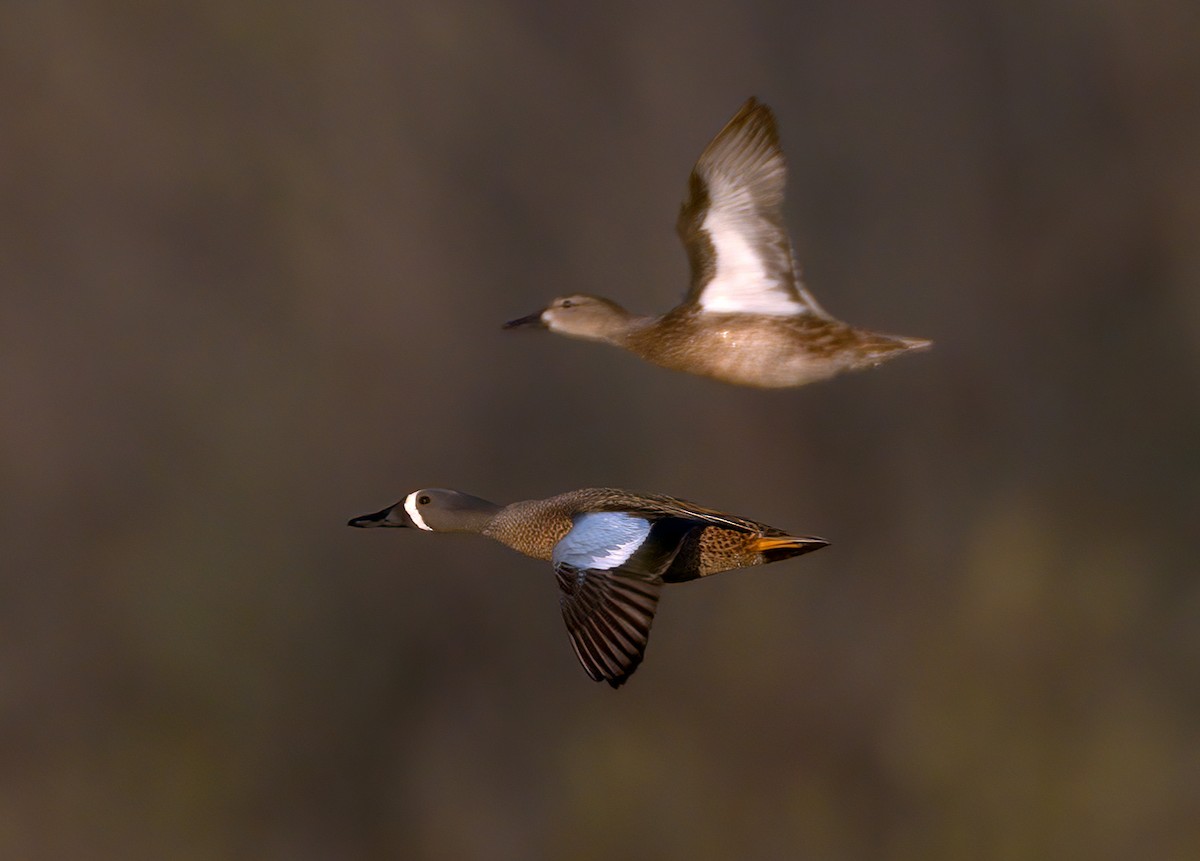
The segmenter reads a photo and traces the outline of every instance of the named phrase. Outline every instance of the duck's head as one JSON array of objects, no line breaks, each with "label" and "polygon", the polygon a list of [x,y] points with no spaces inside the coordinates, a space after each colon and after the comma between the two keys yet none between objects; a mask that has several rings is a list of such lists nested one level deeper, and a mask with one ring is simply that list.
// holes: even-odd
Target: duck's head
[{"label": "duck's head", "polygon": [[496,505],[483,499],[453,490],[437,488],[427,488],[412,492],[402,500],[376,513],[359,516],[348,521],[348,525],[361,528],[376,527],[395,527],[414,528],[434,532],[479,532],[489,523],[499,509]]},{"label": "duck's head", "polygon": [[584,294],[577,294],[555,299],[544,310],[507,322],[503,328],[508,329],[529,326],[539,326],[567,336],[589,340],[608,341],[628,327],[631,314],[611,300]]}]

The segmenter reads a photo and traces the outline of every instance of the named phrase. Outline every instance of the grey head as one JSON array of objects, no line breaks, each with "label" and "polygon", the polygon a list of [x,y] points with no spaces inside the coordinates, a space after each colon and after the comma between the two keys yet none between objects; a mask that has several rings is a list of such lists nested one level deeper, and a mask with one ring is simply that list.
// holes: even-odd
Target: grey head
[{"label": "grey head", "polygon": [[606,342],[616,341],[638,318],[616,303],[604,298],[583,294],[576,294],[555,299],[544,310],[507,322],[503,328],[508,329],[529,326],[546,328],[553,332],[575,338]]},{"label": "grey head", "polygon": [[454,490],[435,488],[425,488],[410,493],[402,500],[378,512],[352,518],[347,525],[360,528],[377,527],[395,527],[414,528],[434,532],[482,532],[501,508],[486,500]]}]

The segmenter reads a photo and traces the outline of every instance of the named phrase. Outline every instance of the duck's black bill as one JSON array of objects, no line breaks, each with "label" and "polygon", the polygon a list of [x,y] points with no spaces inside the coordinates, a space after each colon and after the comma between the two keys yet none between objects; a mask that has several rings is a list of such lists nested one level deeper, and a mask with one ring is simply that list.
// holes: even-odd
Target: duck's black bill
[{"label": "duck's black bill", "polygon": [[544,329],[545,325],[542,319],[542,312],[539,311],[523,317],[506,322],[502,328],[506,330],[522,327],[540,327]]},{"label": "duck's black bill", "polygon": [[347,525],[360,528],[379,527],[404,527],[405,523],[389,519],[389,516],[395,506],[391,506],[378,512],[364,515],[353,518],[349,520]]}]

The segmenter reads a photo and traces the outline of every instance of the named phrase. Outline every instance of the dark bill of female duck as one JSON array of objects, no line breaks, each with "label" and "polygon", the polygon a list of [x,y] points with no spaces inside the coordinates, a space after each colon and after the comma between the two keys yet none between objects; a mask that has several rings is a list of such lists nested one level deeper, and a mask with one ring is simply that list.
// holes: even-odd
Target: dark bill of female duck
[{"label": "dark bill of female duck", "polygon": [[543,312],[539,311],[507,322],[503,325],[502,329],[511,329],[521,327],[546,327],[542,317]]},{"label": "dark bill of female duck", "polygon": [[690,175],[686,197],[677,218],[677,230],[688,257],[692,280],[682,303],[659,317],[634,314],[608,299],[587,295],[561,296],[541,311],[508,322],[503,328],[540,327],[565,336],[610,344],[660,366],[737,385],[765,388],[800,386],[848,371],[872,367],[905,353],[927,349],[932,344],[927,339],[888,335],[848,325],[826,312],[803,284],[782,215],[787,169],[771,109],[750,98],[703,152]]}]

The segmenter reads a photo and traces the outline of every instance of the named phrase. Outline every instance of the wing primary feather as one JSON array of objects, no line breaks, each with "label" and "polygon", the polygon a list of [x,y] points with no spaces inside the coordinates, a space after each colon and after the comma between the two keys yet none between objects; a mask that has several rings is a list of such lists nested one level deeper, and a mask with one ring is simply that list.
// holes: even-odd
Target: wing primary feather
[{"label": "wing primary feather", "polygon": [[693,280],[685,301],[704,313],[753,313],[782,316],[816,312],[817,305],[806,300],[808,294],[800,287],[790,242],[783,223],[782,208],[786,179],[786,164],[780,147],[776,122],[770,109],[751,97],[713,139],[698,160],[689,179],[688,191],[676,225],[687,252]]},{"label": "wing primary feather", "polygon": [[660,588],[658,584],[618,571],[578,569],[568,563],[561,563],[555,567],[560,589],[561,611],[577,658],[590,677],[616,687],[623,683],[641,663],[647,643]]}]

